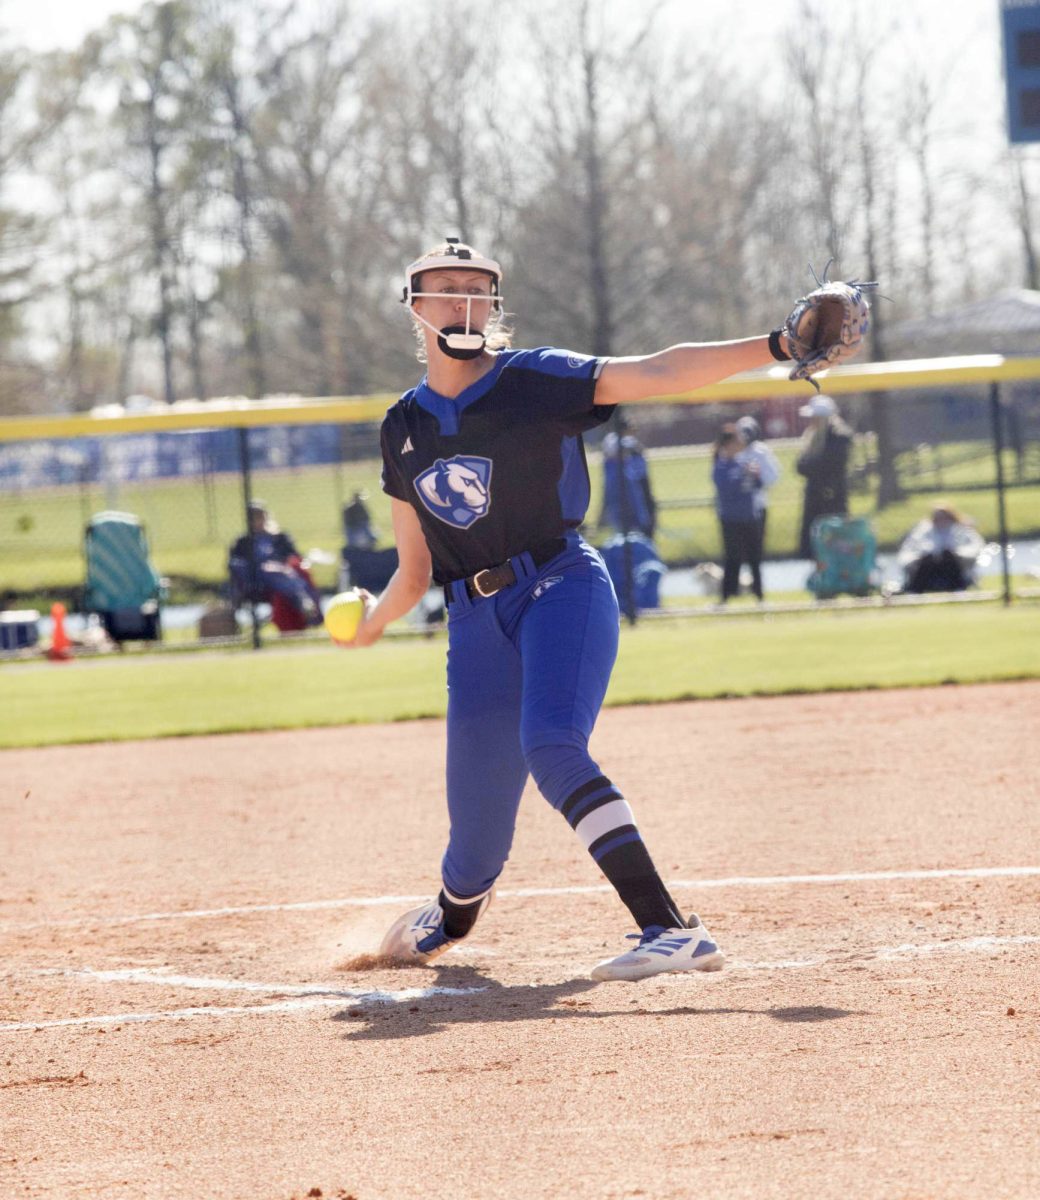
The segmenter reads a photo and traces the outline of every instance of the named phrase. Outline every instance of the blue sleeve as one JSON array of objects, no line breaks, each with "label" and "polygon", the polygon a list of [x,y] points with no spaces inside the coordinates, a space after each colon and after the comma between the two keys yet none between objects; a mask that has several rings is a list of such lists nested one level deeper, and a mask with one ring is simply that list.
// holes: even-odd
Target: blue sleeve
[{"label": "blue sleeve", "polygon": [[514,351],[509,361],[508,367],[536,370],[559,379],[594,379],[606,360],[596,357],[552,347],[542,347],[537,349]]},{"label": "blue sleeve", "polygon": [[717,457],[713,467],[713,479],[716,490],[716,508],[721,513],[728,513],[735,500],[739,488],[732,467],[732,460]]},{"label": "blue sleeve", "polygon": [[605,359],[556,348],[543,347],[536,349],[512,352],[506,369],[525,375],[525,401],[542,416],[561,425],[568,434],[577,434],[606,422],[614,412],[614,406],[594,405],[595,386]]}]

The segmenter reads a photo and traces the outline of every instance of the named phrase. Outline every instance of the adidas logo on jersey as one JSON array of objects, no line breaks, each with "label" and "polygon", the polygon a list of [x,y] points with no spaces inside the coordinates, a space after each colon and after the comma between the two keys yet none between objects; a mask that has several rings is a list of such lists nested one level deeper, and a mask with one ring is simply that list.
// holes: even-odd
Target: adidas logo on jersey
[{"label": "adidas logo on jersey", "polygon": [[400,454],[402,454],[415,451],[409,434],[401,448]]}]

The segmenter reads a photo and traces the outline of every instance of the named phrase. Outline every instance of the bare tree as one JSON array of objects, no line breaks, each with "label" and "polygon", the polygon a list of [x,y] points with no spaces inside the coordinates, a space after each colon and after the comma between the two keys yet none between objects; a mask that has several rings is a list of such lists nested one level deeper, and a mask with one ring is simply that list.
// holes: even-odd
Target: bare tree
[{"label": "bare tree", "polygon": [[934,151],[934,130],[939,98],[932,80],[916,63],[911,74],[905,78],[904,89],[903,123],[905,143],[911,155],[920,196],[920,242],[921,246],[919,284],[927,313],[934,313],[936,294],[936,270],[937,212],[936,181],[933,163]]},{"label": "bare tree", "polygon": [[1040,287],[1040,273],[1035,242],[1034,221],[1034,199],[1027,180],[1025,160],[1021,154],[1011,153],[1010,163],[1014,185],[1014,212],[1022,247],[1023,279],[1024,286],[1034,290]]},{"label": "bare tree", "polygon": [[[235,250],[222,264],[220,298],[240,325],[244,354],[245,391],[260,397],[268,391],[266,331],[262,316],[262,281],[265,270],[259,247],[260,231],[259,211],[264,197],[258,175],[255,122],[264,94],[260,81],[270,76],[282,51],[273,45],[287,17],[284,8],[272,12],[235,0],[211,0],[202,11],[205,45],[205,74],[209,104],[207,145],[213,192],[231,198],[227,235]],[[216,235],[223,242],[222,229]]]},{"label": "bare tree", "polygon": [[405,110],[413,121],[415,137],[410,146],[413,170],[418,166],[422,174],[423,204],[429,221],[439,224],[434,236],[455,232],[465,241],[478,241],[491,233],[491,214],[498,189],[496,185],[495,145],[502,132],[495,127],[503,64],[499,61],[500,39],[497,26],[471,4],[432,13],[414,35],[414,69],[400,82],[411,97]]},{"label": "bare tree", "polygon": [[[822,12],[808,0],[803,0],[799,21],[785,38],[786,56],[802,98],[809,136],[806,167],[818,195],[820,217],[828,233],[827,258],[834,258],[840,277],[883,279],[884,267],[880,257],[882,215],[889,209],[884,196],[894,187],[894,179],[884,168],[894,157],[894,132],[885,126],[876,68],[879,56],[893,35],[892,29],[863,30],[855,13],[843,31],[832,23],[819,40],[806,40],[800,31],[822,20]],[[878,450],[878,507],[882,509],[900,496],[889,406],[885,395],[873,392],[867,401],[871,426],[876,434]],[[883,304],[875,304],[870,336],[871,355],[878,360],[885,359]],[[861,265],[856,271],[847,265],[857,256]]]},{"label": "bare tree", "polygon": [[[871,113],[869,99],[876,87],[875,65],[887,35],[883,34],[872,40],[864,39],[857,43],[861,48],[855,60],[856,78],[853,128],[858,140],[862,189],[862,214],[866,277],[870,280],[880,280],[882,272],[879,250],[880,236],[879,228],[883,206],[882,192],[892,184],[882,170],[882,164],[892,162],[891,145],[884,145]],[[896,467],[896,447],[892,431],[891,411],[887,396],[881,393],[871,393],[868,403],[871,423],[877,438],[878,458],[878,484],[877,507],[881,509],[901,498],[902,492]],[[872,354],[876,361],[887,358],[884,345],[885,314],[882,304],[874,303],[870,333]]]},{"label": "bare tree", "polygon": [[179,316],[185,308],[178,278],[184,259],[185,195],[194,185],[190,150],[202,77],[195,39],[195,10],[191,0],[169,0],[147,5],[131,18],[114,18],[103,35],[91,40],[96,78],[119,84],[114,129],[127,151],[118,157],[147,231],[147,266],[155,291],[149,326],[160,348],[162,393],[167,402],[176,398],[175,365]]},{"label": "bare tree", "polygon": [[668,89],[673,98],[671,110],[660,112],[650,181],[663,269],[655,287],[669,307],[650,307],[658,330],[680,339],[699,338],[734,337],[777,324],[780,308],[790,302],[794,261],[792,245],[803,215],[788,174],[788,133],[778,115],[765,111],[753,89],[706,55],[686,62],[681,73],[686,86]]},{"label": "bare tree", "polygon": [[[847,104],[847,91],[843,85],[851,42],[847,30],[840,30],[823,19],[822,9],[811,0],[802,0],[799,13],[783,40],[784,56],[793,82],[803,101],[804,111],[798,116],[806,138],[800,144],[805,158],[804,167],[813,184],[810,194],[812,208],[822,236],[822,244],[816,252],[824,251],[839,262],[843,261],[851,221],[849,189],[841,186],[850,169],[851,129],[854,117]],[[803,35],[806,28],[813,28],[817,35],[809,39]]]},{"label": "bare tree", "polygon": [[270,56],[262,81],[264,96],[252,122],[252,142],[264,197],[259,218],[285,281],[296,324],[299,353],[282,346],[283,366],[291,365],[299,389],[322,395],[348,389],[352,357],[339,332],[337,229],[350,205],[353,153],[359,119],[358,80],[372,34],[370,26],[354,18],[341,4],[320,24],[286,45],[280,54]]},{"label": "bare tree", "polygon": [[37,376],[30,360],[20,350],[18,340],[24,326],[24,315],[38,293],[37,251],[45,231],[35,216],[11,203],[11,182],[28,167],[42,131],[26,99],[29,64],[24,55],[4,49],[0,51],[0,411],[11,412],[29,407],[27,382]]},{"label": "bare tree", "polygon": [[515,207],[511,242],[518,290],[526,296],[531,325],[539,334],[564,338],[596,354],[616,353],[626,342],[617,317],[622,300],[636,300],[653,253],[639,254],[653,239],[652,200],[644,184],[652,168],[654,83],[643,53],[653,29],[657,5],[641,16],[637,29],[624,35],[610,26],[608,8],[599,0],[583,0],[574,8],[529,30],[542,83],[538,107],[529,106],[522,127],[523,165],[519,175],[525,197]]},{"label": "bare tree", "polygon": [[63,406],[79,411],[98,401],[98,380],[90,378],[88,367],[87,329],[91,284],[91,262],[87,244],[88,209],[82,194],[82,180],[98,167],[91,154],[91,139],[87,133],[92,116],[81,100],[84,80],[78,55],[50,54],[37,65],[41,80],[46,79],[36,98],[37,111],[52,132],[35,159],[36,170],[56,198],[53,230],[48,240],[57,267],[54,287],[64,295],[67,326],[56,338],[65,345],[66,355],[59,355],[55,365],[55,383]]}]

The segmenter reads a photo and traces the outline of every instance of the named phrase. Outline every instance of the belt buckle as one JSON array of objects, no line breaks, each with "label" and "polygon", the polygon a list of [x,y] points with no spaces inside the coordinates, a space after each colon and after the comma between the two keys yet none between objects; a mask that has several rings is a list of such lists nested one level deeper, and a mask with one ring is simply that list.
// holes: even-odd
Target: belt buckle
[{"label": "belt buckle", "polygon": [[490,590],[485,591],[480,582],[482,576],[492,576],[498,568],[488,568],[476,573],[472,578],[472,586],[480,597],[487,598],[497,593],[497,591],[501,590],[501,586],[491,586]]}]

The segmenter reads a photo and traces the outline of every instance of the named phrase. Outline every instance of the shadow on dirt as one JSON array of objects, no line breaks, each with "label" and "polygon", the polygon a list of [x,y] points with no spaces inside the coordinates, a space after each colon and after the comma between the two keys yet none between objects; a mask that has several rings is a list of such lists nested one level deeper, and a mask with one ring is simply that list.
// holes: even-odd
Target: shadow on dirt
[{"label": "shadow on dirt", "polygon": [[[554,984],[503,985],[470,965],[453,965],[422,973],[428,988],[484,989],[465,996],[433,995],[399,1003],[347,1007],[334,1013],[330,1020],[356,1025],[343,1036],[351,1041],[403,1039],[428,1036],[450,1026],[521,1021],[641,1016],[651,1013],[656,1017],[751,1014],[789,1023],[805,1023],[835,1020],[860,1014],[852,1010],[818,1006],[763,1009],[729,1007],[685,1006],[661,1009],[648,1002],[645,1007],[635,990],[625,1007],[596,1005],[592,993],[599,993],[603,986],[590,979],[573,979]],[[615,990],[609,998],[616,1003],[619,993]]]},{"label": "shadow on dirt", "polygon": [[819,1022],[839,1019],[854,1015],[868,1015],[862,1010],[848,1010],[818,1006],[808,1006],[773,1009],[767,1010],[769,1015],[777,1020],[785,1022]]}]

